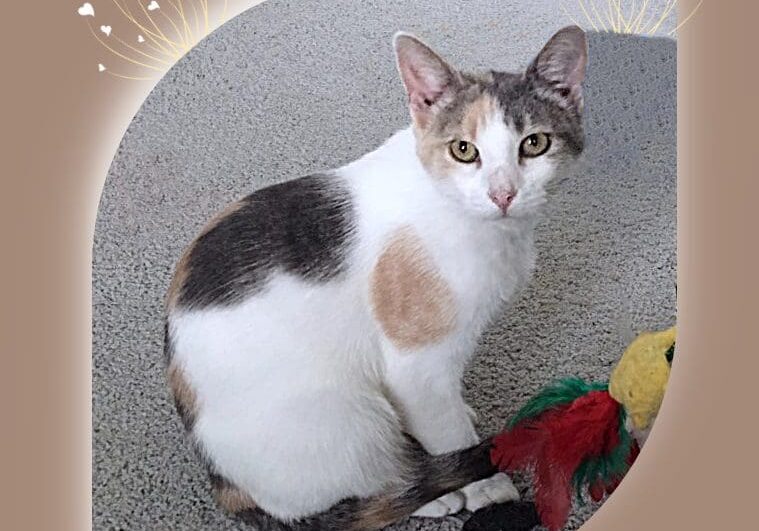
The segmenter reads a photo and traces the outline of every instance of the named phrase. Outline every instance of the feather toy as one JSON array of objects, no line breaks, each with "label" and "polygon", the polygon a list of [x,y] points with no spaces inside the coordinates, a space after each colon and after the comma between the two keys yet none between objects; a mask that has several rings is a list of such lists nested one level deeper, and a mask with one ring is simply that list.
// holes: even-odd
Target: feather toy
[{"label": "feather toy", "polygon": [[[628,347],[612,373],[609,383],[587,383],[577,378],[564,379],[544,389],[521,408],[503,432],[494,438],[491,459],[500,470],[508,472],[528,472],[532,474],[537,513],[542,524],[551,531],[558,531],[564,527],[570,512],[573,491],[581,501],[586,489],[593,501],[600,501],[606,495],[612,493],[635,460],[640,450],[638,439],[643,442],[659,409],[667,383],[674,351],[675,331],[675,327],[659,332],[640,334]],[[496,528],[491,521],[489,529],[512,530],[508,521]],[[469,527],[476,529],[480,518],[476,512]]]}]

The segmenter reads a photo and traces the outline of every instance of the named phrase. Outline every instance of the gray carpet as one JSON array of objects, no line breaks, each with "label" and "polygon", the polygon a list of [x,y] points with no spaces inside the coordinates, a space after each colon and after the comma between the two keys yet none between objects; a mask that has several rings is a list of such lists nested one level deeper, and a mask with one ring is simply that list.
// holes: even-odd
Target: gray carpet
[{"label": "gray carpet", "polygon": [[[290,2],[270,0],[225,25],[185,57],[157,86],[131,124],[115,157],[104,190],[96,228],[94,254],[93,451],[93,528],[154,530],[245,529],[214,507],[204,473],[185,439],[163,381],[161,305],[178,253],[210,216],[228,202],[261,186],[342,164],[375,147],[407,121],[403,92],[395,71],[389,38],[400,27],[426,38],[457,65],[470,68],[519,68],[566,19],[554,2],[525,2],[456,1],[382,2],[381,7],[351,2]],[[488,332],[466,377],[467,396],[478,413],[481,432],[497,431],[528,397],[555,378],[570,375],[605,380],[633,330],[664,327],[675,322],[675,41],[592,34],[586,94],[587,151],[576,170],[554,186],[552,201],[538,235],[539,259],[535,279],[508,313]],[[466,515],[439,521],[411,519],[394,526],[392,530],[458,529]],[[597,506],[576,507],[569,526],[577,528]]]}]

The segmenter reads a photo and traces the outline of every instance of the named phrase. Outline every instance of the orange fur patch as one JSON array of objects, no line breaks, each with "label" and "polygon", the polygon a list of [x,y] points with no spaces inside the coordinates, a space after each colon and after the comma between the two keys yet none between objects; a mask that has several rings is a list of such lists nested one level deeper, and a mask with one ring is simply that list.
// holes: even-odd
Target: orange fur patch
[{"label": "orange fur patch", "polygon": [[420,239],[409,226],[394,233],[380,256],[372,273],[371,284],[371,295],[374,314],[387,337],[398,347],[404,349],[415,349],[437,342],[450,333],[455,324],[455,302],[453,294],[445,280],[439,273]]},{"label": "orange fur patch", "polygon": [[466,136],[465,140],[468,140],[476,143],[478,132],[496,112],[497,108],[497,100],[487,93],[483,93],[466,108],[462,124],[462,128]]},{"label": "orange fur patch", "polygon": [[168,289],[165,302],[166,309],[172,309],[176,307],[182,288],[189,274],[188,261],[189,252],[192,246],[192,244],[183,254],[177,264]]},{"label": "orange fur patch", "polygon": [[448,153],[448,137],[445,135],[440,135],[433,133],[427,133],[417,136],[417,155],[424,166],[431,175],[435,177],[445,177],[451,174],[455,169],[457,164]]},{"label": "orange fur patch", "polygon": [[256,508],[256,503],[249,495],[238,488],[228,483],[224,483],[222,486],[214,488],[214,497],[218,504],[227,511],[231,513],[236,513],[245,510],[251,510]]},{"label": "orange fur patch", "polygon": [[184,418],[186,424],[191,425],[197,412],[197,396],[194,390],[186,379],[183,370],[174,362],[170,362],[167,372],[168,382],[179,411]]},{"label": "orange fur patch", "polygon": [[406,515],[399,513],[397,501],[396,497],[383,496],[375,500],[357,514],[355,522],[350,528],[355,531],[379,530],[394,523],[400,518]]},{"label": "orange fur patch", "polygon": [[489,119],[497,112],[498,104],[495,98],[484,92],[480,92],[471,102],[466,104],[461,111],[461,119],[460,123],[452,122],[442,130],[432,127],[427,130],[415,129],[417,141],[417,154],[425,168],[434,176],[445,177],[453,173],[460,163],[454,160],[449,153],[449,143],[452,139],[465,140],[477,144],[477,136]]}]

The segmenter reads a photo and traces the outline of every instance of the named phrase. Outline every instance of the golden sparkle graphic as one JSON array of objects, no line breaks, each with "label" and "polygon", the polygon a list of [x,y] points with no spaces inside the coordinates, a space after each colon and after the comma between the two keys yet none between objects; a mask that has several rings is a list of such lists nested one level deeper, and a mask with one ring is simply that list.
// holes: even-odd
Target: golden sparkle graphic
[{"label": "golden sparkle graphic", "polygon": [[[672,17],[676,17],[677,0],[669,0],[663,5],[657,2],[657,6],[652,6],[649,0],[632,1],[614,0],[577,0],[572,13],[567,9],[566,2],[562,2],[562,8],[568,17],[579,26],[598,31],[644,35],[662,34],[662,26]],[[689,20],[698,9],[703,1],[701,0],[691,12],[674,28],[665,34],[669,36],[674,36],[679,28]],[[582,24],[577,19],[584,19],[588,24]]]},{"label": "golden sparkle graphic", "polygon": [[[90,34],[108,55],[94,62],[93,67],[101,74],[129,80],[155,80],[159,78],[202,39],[227,20],[228,0],[98,0],[98,2],[83,2],[76,11],[86,22]],[[663,28],[673,26],[668,21],[677,15],[678,0],[667,0],[663,3],[646,0],[561,0],[560,6],[567,17],[574,23],[589,30],[645,35],[676,35],[678,29],[696,13],[703,0],[671,30],[664,32]],[[263,0],[244,2],[253,6]],[[99,17],[98,11],[108,14]]]},{"label": "golden sparkle graphic", "polygon": [[[91,34],[107,51],[111,58],[97,63],[98,72],[125,79],[136,80],[151,80],[160,77],[185,54],[226,19],[228,0],[110,0],[110,6],[115,7],[118,20],[97,21],[96,6],[86,1],[76,10],[86,21]],[[115,29],[118,21],[120,30]],[[104,0],[100,4],[109,4]],[[133,70],[138,75],[131,75]]]}]

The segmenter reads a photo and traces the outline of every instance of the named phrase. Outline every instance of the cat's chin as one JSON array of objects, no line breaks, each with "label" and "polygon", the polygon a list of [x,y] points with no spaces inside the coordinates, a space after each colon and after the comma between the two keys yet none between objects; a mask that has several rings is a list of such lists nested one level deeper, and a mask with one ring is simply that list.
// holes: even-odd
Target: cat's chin
[{"label": "cat's chin", "polygon": [[466,210],[465,208],[465,213],[468,218],[479,221],[484,222],[499,222],[503,221],[508,220],[509,216],[499,211],[485,211],[472,209]]},{"label": "cat's chin", "polygon": [[505,223],[522,220],[533,217],[537,214],[537,211],[528,210],[528,209],[513,208],[508,210],[505,212],[499,210],[497,211],[489,212],[481,217],[484,219],[491,220],[495,222],[503,222]]},{"label": "cat's chin", "polygon": [[507,223],[521,218],[525,216],[510,212],[504,212],[495,209],[481,210],[470,209],[465,213],[471,218],[488,223]]},{"label": "cat's chin", "polygon": [[543,210],[544,200],[532,201],[528,204],[518,204],[514,205],[509,209],[507,217],[508,219],[519,220],[524,220],[538,218]]}]

